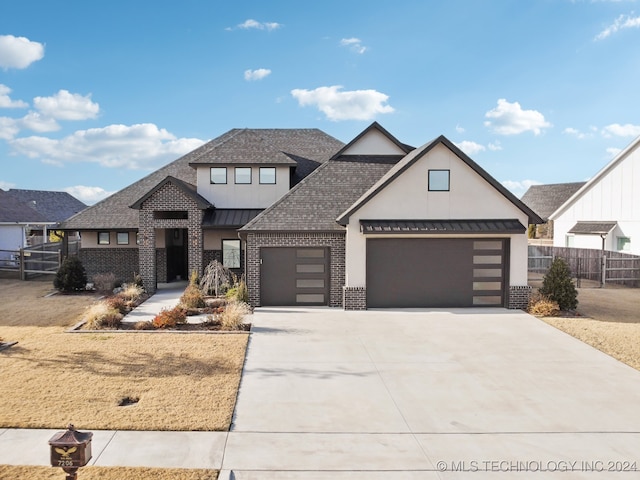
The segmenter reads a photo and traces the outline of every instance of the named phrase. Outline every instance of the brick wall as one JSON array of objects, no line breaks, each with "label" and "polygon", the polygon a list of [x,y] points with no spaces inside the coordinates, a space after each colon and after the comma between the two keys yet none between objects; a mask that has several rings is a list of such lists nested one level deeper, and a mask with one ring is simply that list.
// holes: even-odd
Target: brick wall
[{"label": "brick wall", "polygon": [[510,286],[509,290],[508,309],[527,309],[529,300],[532,290],[532,286]]},{"label": "brick wall", "polygon": [[366,310],[367,307],[366,302],[366,287],[351,287],[345,286],[344,289],[343,301],[343,305],[345,310]]},{"label": "brick wall", "polygon": [[167,283],[167,253],[166,249],[162,248],[156,248],[156,274],[157,282],[162,283]]},{"label": "brick wall", "polygon": [[81,248],[78,255],[85,269],[89,283],[94,275],[100,274],[113,273],[117,279],[126,282],[132,281],[135,273],[139,273],[138,268],[138,248]]},{"label": "brick wall", "polygon": [[260,249],[270,247],[328,247],[330,252],[330,294],[329,305],[335,307],[341,307],[343,300],[343,287],[345,283],[345,234],[341,232],[330,233],[300,232],[298,233],[250,233],[247,238],[246,255],[247,286],[249,291],[250,303],[254,306],[260,306]]},{"label": "brick wall", "polygon": [[[210,263],[214,260],[216,260],[222,264],[222,250],[204,250],[203,255],[203,270]],[[244,274],[244,267],[243,269],[245,253],[243,248],[240,251],[240,262],[241,268],[235,269],[228,269],[233,273],[239,278]]]}]

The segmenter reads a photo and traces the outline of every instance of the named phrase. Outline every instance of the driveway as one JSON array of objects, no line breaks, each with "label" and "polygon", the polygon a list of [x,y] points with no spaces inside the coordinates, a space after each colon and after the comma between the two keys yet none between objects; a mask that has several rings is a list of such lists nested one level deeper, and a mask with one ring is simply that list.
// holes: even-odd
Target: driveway
[{"label": "driveway", "polygon": [[610,471],[640,469],[640,459],[640,373],[523,312],[500,309],[414,310],[347,312],[336,309],[259,308],[253,316],[254,325],[231,432],[228,437],[222,466],[226,475],[239,479],[268,478],[466,479],[505,478],[504,473],[518,471],[518,478],[612,478]]}]

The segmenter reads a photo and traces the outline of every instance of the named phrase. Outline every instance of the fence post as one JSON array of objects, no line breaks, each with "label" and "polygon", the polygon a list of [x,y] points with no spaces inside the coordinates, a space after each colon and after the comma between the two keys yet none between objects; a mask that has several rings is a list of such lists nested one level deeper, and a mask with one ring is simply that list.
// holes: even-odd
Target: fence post
[{"label": "fence post", "polygon": [[606,254],[603,253],[601,263],[601,274],[602,272],[601,279],[601,287],[604,287],[606,283],[606,261],[607,259]]},{"label": "fence post", "polygon": [[20,247],[19,254],[19,266],[20,278],[23,282],[24,281],[26,280],[25,269],[25,260],[24,249]]}]

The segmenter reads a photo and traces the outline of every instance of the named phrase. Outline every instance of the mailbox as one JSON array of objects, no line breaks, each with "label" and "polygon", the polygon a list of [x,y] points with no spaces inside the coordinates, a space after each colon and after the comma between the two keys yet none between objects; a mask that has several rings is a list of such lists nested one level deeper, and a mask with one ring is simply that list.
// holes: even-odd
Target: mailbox
[{"label": "mailbox", "polygon": [[51,449],[51,466],[60,467],[69,474],[67,478],[75,479],[77,469],[86,465],[91,458],[91,443],[93,432],[78,432],[71,423],[66,431],[57,432],[49,441]]}]

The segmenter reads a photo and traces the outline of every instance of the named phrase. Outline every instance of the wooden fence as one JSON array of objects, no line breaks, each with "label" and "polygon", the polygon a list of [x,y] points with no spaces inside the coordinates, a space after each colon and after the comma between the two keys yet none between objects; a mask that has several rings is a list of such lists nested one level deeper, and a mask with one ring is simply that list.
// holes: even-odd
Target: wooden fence
[{"label": "wooden fence", "polygon": [[[14,272],[18,274],[21,280],[27,280],[30,275],[56,274],[61,264],[62,256],[62,243],[58,242],[54,243],[46,243],[16,250],[0,250],[0,271]],[[77,253],[77,242],[70,242],[69,254]]]},{"label": "wooden fence", "polygon": [[579,287],[581,279],[595,281],[601,284],[612,283],[630,286],[640,286],[640,256],[628,254],[622,252],[606,251],[595,249],[581,249],[577,248],[529,245],[528,272],[545,274],[554,258],[559,257],[564,259],[568,264],[572,274],[577,280]]}]

